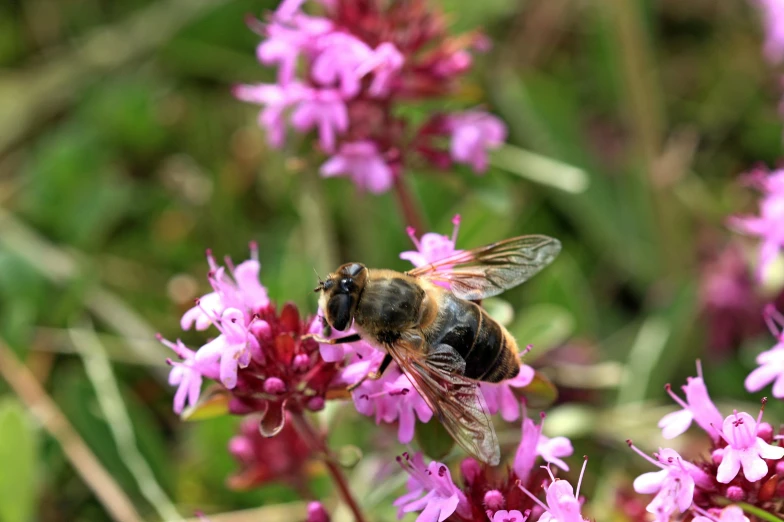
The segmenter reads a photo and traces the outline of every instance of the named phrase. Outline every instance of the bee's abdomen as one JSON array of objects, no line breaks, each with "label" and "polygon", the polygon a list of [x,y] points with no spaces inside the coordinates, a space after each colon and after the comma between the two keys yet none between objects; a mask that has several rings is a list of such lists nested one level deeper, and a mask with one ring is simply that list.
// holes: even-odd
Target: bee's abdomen
[{"label": "bee's abdomen", "polygon": [[446,305],[453,311],[452,322],[443,325],[447,331],[439,342],[452,346],[466,361],[465,376],[472,379],[490,382],[498,382],[516,376],[519,371],[519,363],[516,358],[516,351],[507,345],[506,334],[500,325],[489,317],[481,307],[472,303],[455,299],[456,302]]}]

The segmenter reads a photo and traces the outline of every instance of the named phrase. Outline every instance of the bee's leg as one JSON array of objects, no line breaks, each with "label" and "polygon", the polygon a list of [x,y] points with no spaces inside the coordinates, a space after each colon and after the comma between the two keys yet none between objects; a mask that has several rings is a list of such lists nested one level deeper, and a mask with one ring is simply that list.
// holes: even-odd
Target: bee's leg
[{"label": "bee's leg", "polygon": [[304,339],[313,339],[317,342],[321,344],[330,344],[328,345],[342,344],[356,342],[360,341],[361,339],[360,335],[355,333],[351,335],[340,338],[330,339],[326,339],[315,334],[307,334],[301,337]]},{"label": "bee's leg", "polygon": [[375,380],[379,379],[383,374],[393,360],[391,355],[388,353],[386,353],[378,370],[369,373],[364,376],[358,381],[352,384],[347,387],[347,391],[351,392],[362,384],[366,379]]}]

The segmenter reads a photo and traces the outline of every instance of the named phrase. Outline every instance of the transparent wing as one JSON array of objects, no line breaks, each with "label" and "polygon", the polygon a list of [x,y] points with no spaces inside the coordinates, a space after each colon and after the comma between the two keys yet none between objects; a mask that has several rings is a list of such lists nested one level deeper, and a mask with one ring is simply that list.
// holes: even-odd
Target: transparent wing
[{"label": "transparent wing", "polygon": [[456,442],[470,454],[485,463],[496,466],[500,461],[500,453],[498,441],[492,424],[487,413],[487,407],[477,383],[463,376],[465,362],[454,349],[447,345],[443,345],[424,351],[424,341],[418,338],[399,341],[387,347],[390,354]]},{"label": "transparent wing", "polygon": [[458,253],[433,263],[406,272],[411,276],[427,278],[432,281],[448,283],[452,292],[459,298],[470,300],[479,300],[497,295],[526,281],[552,262],[561,250],[561,243],[556,239],[541,235],[529,235],[509,239]]}]

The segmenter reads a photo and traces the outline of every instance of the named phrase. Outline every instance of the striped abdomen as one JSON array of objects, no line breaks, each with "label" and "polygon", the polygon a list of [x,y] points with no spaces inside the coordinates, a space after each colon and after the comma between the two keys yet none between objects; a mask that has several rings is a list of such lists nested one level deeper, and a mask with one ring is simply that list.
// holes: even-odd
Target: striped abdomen
[{"label": "striped abdomen", "polygon": [[472,379],[489,382],[497,382],[514,377],[519,373],[519,364],[516,344],[503,327],[489,317],[481,307],[474,303],[460,299],[448,292],[444,292],[440,299],[437,319],[423,331],[430,346],[446,344],[455,349],[466,362],[465,376]]}]

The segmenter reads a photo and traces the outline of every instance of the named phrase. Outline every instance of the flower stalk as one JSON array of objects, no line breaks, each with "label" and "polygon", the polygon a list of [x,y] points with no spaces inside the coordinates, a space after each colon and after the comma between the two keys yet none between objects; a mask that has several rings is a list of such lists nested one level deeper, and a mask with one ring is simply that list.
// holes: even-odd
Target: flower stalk
[{"label": "flower stalk", "polygon": [[401,213],[406,224],[417,230],[425,230],[421,209],[418,206],[413,196],[408,188],[404,179],[400,176],[395,178],[394,187]]},{"label": "flower stalk", "polygon": [[361,510],[348,485],[347,479],[339,465],[333,457],[326,441],[322,434],[317,431],[306,417],[303,412],[297,412],[291,411],[290,419],[302,438],[309,445],[315,454],[323,456],[324,462],[334,483],[337,487],[343,500],[347,504],[353,515],[356,522],[367,522]]}]

